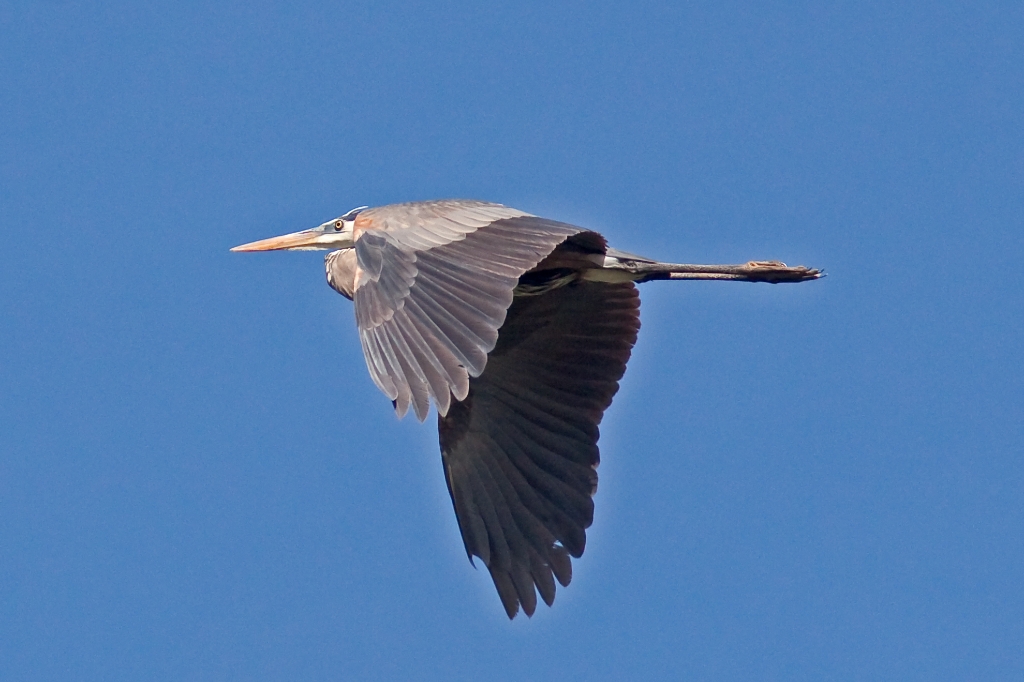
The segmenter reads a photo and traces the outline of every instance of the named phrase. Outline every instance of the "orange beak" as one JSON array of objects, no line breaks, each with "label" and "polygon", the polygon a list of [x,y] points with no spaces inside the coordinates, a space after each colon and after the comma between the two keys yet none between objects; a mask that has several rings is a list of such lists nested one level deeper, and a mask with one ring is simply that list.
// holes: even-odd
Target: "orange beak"
[{"label": "orange beak", "polygon": [[307,230],[257,241],[237,246],[230,250],[234,252],[248,252],[295,249],[313,249],[324,248],[318,240],[323,234],[318,230]]},{"label": "orange beak", "polygon": [[350,226],[339,230],[336,224],[340,221],[334,220],[315,228],[249,243],[234,247],[230,251],[239,252],[248,252],[282,250],[333,250],[353,247],[352,232]]}]

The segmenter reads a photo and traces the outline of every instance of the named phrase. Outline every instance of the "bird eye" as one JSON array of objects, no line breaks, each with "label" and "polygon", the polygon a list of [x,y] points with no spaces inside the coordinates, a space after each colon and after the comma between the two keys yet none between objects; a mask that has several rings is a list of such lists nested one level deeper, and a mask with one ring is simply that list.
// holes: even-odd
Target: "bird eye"
[{"label": "bird eye", "polygon": [[343,221],[339,220],[336,220],[334,226],[336,231],[340,231],[342,230],[344,225]]}]

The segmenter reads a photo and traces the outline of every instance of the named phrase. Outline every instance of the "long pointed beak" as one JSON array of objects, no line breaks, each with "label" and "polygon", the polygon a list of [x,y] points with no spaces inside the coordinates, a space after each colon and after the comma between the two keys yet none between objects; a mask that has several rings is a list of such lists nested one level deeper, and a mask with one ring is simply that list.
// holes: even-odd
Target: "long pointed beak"
[{"label": "long pointed beak", "polygon": [[322,239],[323,233],[317,230],[307,230],[261,240],[237,246],[231,249],[232,252],[249,252],[294,249],[314,249],[323,248]]}]

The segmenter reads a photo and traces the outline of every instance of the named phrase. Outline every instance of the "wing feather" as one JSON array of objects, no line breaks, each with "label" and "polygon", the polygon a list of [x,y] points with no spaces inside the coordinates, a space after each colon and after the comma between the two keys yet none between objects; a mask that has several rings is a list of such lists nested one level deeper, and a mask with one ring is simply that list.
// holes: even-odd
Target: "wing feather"
[{"label": "wing feather", "polygon": [[[429,410],[431,390],[431,381],[440,379],[433,366],[434,358],[424,358],[415,344],[410,343],[411,339],[405,321],[404,309],[397,312],[396,317],[393,321],[393,332],[390,336],[395,348],[397,358],[408,381],[410,390],[412,406],[417,417],[421,422],[425,418]],[[403,416],[403,412],[399,412],[399,416]]]},{"label": "wing feather", "polygon": [[[581,556],[585,547],[585,535],[583,529],[587,524],[587,510],[574,510],[568,507],[580,501],[566,490],[556,478],[536,465],[532,458],[525,453],[520,443],[503,435],[495,450],[503,454],[517,468],[526,484],[535,494],[532,508],[539,517],[545,518],[546,525],[558,541],[564,545],[573,556]],[[496,432],[501,430],[501,426],[493,426]]]},{"label": "wing feather", "polygon": [[509,511],[509,527],[514,526],[516,532],[506,532],[506,538],[511,538],[510,547],[517,556],[524,556],[530,553],[546,553],[548,549],[557,539],[545,526],[542,520],[537,518],[528,506],[530,499],[530,495],[522,495],[521,476],[514,485],[513,480],[518,474],[507,458],[493,457],[489,448],[483,448],[481,452],[499,492]]},{"label": "wing feather", "polygon": [[[381,328],[376,328],[372,332],[386,371],[385,377],[392,382],[392,393],[385,392],[396,404],[396,409],[399,414],[405,414],[411,401],[411,390],[409,386],[409,382],[392,346],[390,335],[385,334]],[[383,391],[384,386],[379,385]]]},{"label": "wing feather", "polygon": [[552,571],[537,552],[531,552],[530,559],[530,566],[531,576],[544,602],[550,607],[553,603],[556,589]]},{"label": "wing feather", "polygon": [[581,228],[532,216],[495,204],[456,200],[395,205],[366,210],[357,215],[355,249],[358,266],[353,297],[361,341],[372,379],[394,402],[400,416],[412,406],[419,420],[425,419],[431,398],[443,415],[449,409],[452,395],[458,400],[467,396],[469,377],[480,375],[495,344],[519,278],[545,258],[563,241],[582,232]]},{"label": "wing feather", "polygon": [[475,457],[466,468],[468,479],[477,493],[474,497],[477,509],[481,513],[487,533],[491,564],[505,571],[511,564],[511,552],[505,537],[504,526],[500,521],[495,506],[495,500],[497,494],[482,477],[480,469],[484,465]]},{"label": "wing feather", "polygon": [[[444,348],[431,346],[415,323],[409,316],[407,310],[403,308],[395,315],[395,321],[423,374],[429,389],[426,400],[422,406],[417,406],[417,416],[424,419],[429,408],[429,395],[439,396],[438,398],[441,409],[447,410],[451,395],[449,387],[452,380],[444,362],[450,359],[450,353],[446,353]],[[452,371],[456,371],[457,363],[454,363]]]},{"label": "wing feather", "polygon": [[464,514],[457,516],[461,534],[464,540],[464,544],[471,562],[474,555],[480,557],[486,565],[490,565],[490,545],[483,515],[477,507],[470,488],[465,486],[461,487],[457,490],[453,489],[449,482],[453,480],[468,480],[471,474],[466,470],[467,462],[458,462],[452,463],[444,460],[446,479],[449,485],[449,492],[457,508],[465,510]]},{"label": "wing feather", "polygon": [[530,616],[536,607],[538,593],[549,606],[554,600],[556,582],[567,586],[573,577],[570,556],[581,557],[586,545],[586,529],[593,523],[593,495],[597,482],[599,421],[616,391],[639,326],[639,302],[634,285],[578,281],[542,294],[514,299],[483,373],[470,379],[466,400],[452,403],[446,415],[439,415],[440,441],[448,485],[468,555],[484,560],[509,618],[521,608]]}]

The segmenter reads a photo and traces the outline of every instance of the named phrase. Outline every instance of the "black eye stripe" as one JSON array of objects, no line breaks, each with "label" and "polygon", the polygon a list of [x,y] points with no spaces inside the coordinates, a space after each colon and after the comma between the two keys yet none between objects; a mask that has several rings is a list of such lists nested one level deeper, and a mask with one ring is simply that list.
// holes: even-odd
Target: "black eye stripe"
[{"label": "black eye stripe", "polygon": [[347,221],[354,220],[357,215],[362,211],[369,207],[365,206],[362,206],[351,210],[340,218]]}]

